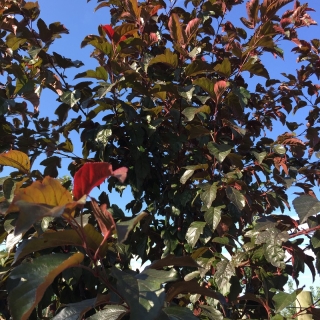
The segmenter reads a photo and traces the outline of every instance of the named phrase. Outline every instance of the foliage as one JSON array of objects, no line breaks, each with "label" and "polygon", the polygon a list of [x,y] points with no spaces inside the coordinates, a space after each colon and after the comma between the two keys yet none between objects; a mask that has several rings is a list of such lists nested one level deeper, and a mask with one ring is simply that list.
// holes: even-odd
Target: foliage
[{"label": "foliage", "polygon": [[[82,68],[84,63],[63,56],[51,50],[51,44],[68,31],[60,21],[48,24],[41,19],[39,3],[20,0],[0,0],[1,22],[0,68],[3,80],[0,90],[0,164],[15,169],[9,176],[1,178],[1,241],[6,241],[7,253],[1,253],[0,293],[5,317],[15,320],[49,317],[56,319],[138,319],[239,319],[245,315],[261,319],[283,319],[281,311],[291,303],[299,289],[290,294],[282,291],[290,274],[298,284],[299,275],[307,265],[313,277],[320,271],[320,205],[313,190],[320,183],[319,154],[320,87],[314,81],[320,77],[320,39],[304,40],[299,38],[299,29],[315,24],[307,4],[291,0],[251,0],[246,4],[247,16],[232,22],[227,17],[242,4],[243,0],[186,0],[182,9],[175,2],[126,0],[98,1],[97,10],[110,10],[111,23],[98,27],[98,35],[87,35],[80,46],[91,46],[97,63],[95,70],[81,70],[70,83],[65,75],[69,68]],[[283,59],[283,42],[292,43],[300,65],[294,74],[283,73],[272,79],[264,61],[265,54]],[[116,190],[121,193],[128,186],[134,199],[125,206],[132,216],[128,218],[117,205],[111,204],[104,190],[96,200],[87,195],[108,177],[108,191]],[[41,118],[39,111],[42,90],[53,90],[60,104],[51,118]],[[70,159],[68,170],[73,179],[73,189],[70,193],[70,179],[58,179],[62,156]],[[143,262],[150,261],[151,265],[140,273],[129,269],[132,256],[138,256]],[[286,215],[293,186],[297,192],[293,205],[300,219]],[[76,132],[82,146],[82,158],[73,154],[72,130]],[[290,117],[301,110],[307,114],[306,123],[299,124]],[[310,235],[306,247],[314,253],[316,260],[303,249],[301,235]],[[272,139],[269,133],[276,125],[284,130]],[[307,311],[318,317],[319,310],[312,307]]]}]

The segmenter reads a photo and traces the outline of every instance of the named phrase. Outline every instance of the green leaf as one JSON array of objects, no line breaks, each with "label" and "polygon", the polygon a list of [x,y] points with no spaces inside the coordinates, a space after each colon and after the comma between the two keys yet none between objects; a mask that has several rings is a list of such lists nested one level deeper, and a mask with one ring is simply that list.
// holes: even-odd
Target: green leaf
[{"label": "green leaf", "polygon": [[316,230],[316,231],[312,237],[311,239],[311,243],[313,247],[314,249],[315,247],[315,249],[320,247],[320,231],[318,230]]},{"label": "green leaf", "polygon": [[276,314],[280,312],[291,304],[295,302],[298,293],[299,294],[302,290],[303,289],[299,289],[289,294],[281,291],[274,295],[272,299],[274,301],[276,310],[275,309]]},{"label": "green leaf", "polygon": [[180,183],[185,184],[188,179],[193,175],[194,171],[195,170],[186,170],[180,179]]},{"label": "green leaf", "polygon": [[227,156],[231,151],[233,147],[229,145],[225,144],[223,144],[219,145],[213,142],[209,142],[207,146],[210,153],[215,156],[219,163],[222,163]]},{"label": "green leaf", "polygon": [[217,192],[217,186],[218,182],[215,182],[211,185],[206,185],[205,187],[201,188],[205,190],[201,193],[200,197],[206,207],[209,208],[211,207],[213,201],[215,200]]},{"label": "green leaf", "polygon": [[231,64],[229,59],[225,58],[224,59],[222,63],[215,66],[214,69],[217,72],[223,76],[228,77],[230,76],[231,72]]},{"label": "green leaf", "polygon": [[105,68],[100,66],[101,67],[97,67],[96,70],[88,70],[84,72],[77,74],[74,78],[74,79],[81,78],[95,78],[95,79],[107,81],[108,79],[108,74]]},{"label": "green leaf", "polygon": [[273,146],[274,151],[279,154],[282,155],[286,153],[286,148],[282,145],[277,144]]},{"label": "green leaf", "polygon": [[214,280],[215,282],[218,287],[220,293],[225,296],[230,292],[230,289],[231,285],[230,280],[232,276],[235,276],[235,269],[227,259],[225,259],[221,261],[216,265],[216,271],[214,275]]},{"label": "green leaf", "polygon": [[195,221],[193,222],[192,222],[187,231],[186,235],[186,239],[189,245],[193,248],[197,242],[199,238],[202,233],[206,223],[205,222]]},{"label": "green leaf", "polygon": [[19,246],[16,251],[14,258],[14,262],[16,262],[28,255],[34,252],[37,252],[48,248],[52,248],[62,246],[72,245],[73,246],[85,246],[91,250],[96,251],[101,243],[103,239],[102,235],[90,224],[86,224],[83,229],[84,234],[86,237],[86,243],[84,243],[82,239],[79,235],[75,230],[66,230],[55,232],[49,231],[44,233],[38,237],[29,239]]},{"label": "green leaf", "polygon": [[150,319],[156,319],[163,307],[165,299],[165,289],[162,285],[168,282],[174,281],[178,279],[177,272],[173,269],[168,271],[149,269],[144,270],[143,272],[134,276],[124,272],[112,266],[112,274],[117,280],[117,288],[120,293],[128,304],[130,308],[130,318],[135,319],[143,318]]},{"label": "green leaf", "polygon": [[251,74],[264,77],[268,79],[270,78],[267,70],[262,63],[255,58],[250,58],[244,65],[242,68],[242,71],[249,71]]},{"label": "green leaf", "polygon": [[192,121],[197,113],[203,112],[207,114],[210,114],[211,111],[209,106],[205,105],[202,105],[202,106],[198,108],[194,107],[188,107],[183,110],[182,113],[184,115],[187,117],[188,121]]},{"label": "green leaf", "polygon": [[265,158],[267,154],[268,153],[264,151],[259,153],[255,151],[252,152],[252,153],[258,161],[259,164],[261,164]]},{"label": "green leaf", "polygon": [[94,299],[90,299],[84,300],[80,302],[68,304],[55,316],[54,316],[52,320],[66,320],[64,319],[71,320],[76,320],[80,319],[84,316],[86,312],[95,307],[95,305],[97,298],[92,298]]},{"label": "green leaf", "polygon": [[229,200],[236,206],[239,211],[241,211],[245,206],[246,201],[245,200],[245,196],[238,190],[232,187],[228,186],[226,189],[226,194]]},{"label": "green leaf", "polygon": [[12,280],[20,280],[17,286],[10,291],[8,300],[13,320],[27,320],[35,307],[40,301],[49,285],[53,282],[56,276],[66,269],[79,264],[83,261],[84,257],[83,253],[76,253],[72,255],[62,254],[57,253],[53,255],[46,255],[35,258],[30,262],[25,261],[20,265],[14,268],[9,277]]},{"label": "green leaf", "polygon": [[162,63],[168,65],[169,67],[176,68],[178,65],[178,56],[172,52],[167,48],[164,53],[165,54],[158,55],[152,59],[150,60],[149,65],[150,66],[157,63]]},{"label": "green leaf", "polygon": [[61,101],[66,104],[70,106],[71,108],[74,107],[81,98],[81,93],[79,90],[76,90],[72,91],[67,91],[63,93],[60,97]]},{"label": "green leaf", "polygon": [[220,222],[221,218],[221,209],[225,207],[224,206],[221,206],[217,207],[212,207],[207,210],[204,215],[204,218],[207,223],[209,226],[212,232],[214,232]]},{"label": "green leaf", "polygon": [[194,85],[197,85],[202,88],[205,92],[209,93],[210,96],[215,100],[216,100],[216,95],[214,91],[214,86],[216,82],[214,82],[208,79],[208,78],[203,77],[195,80],[193,82]]},{"label": "green leaf", "polygon": [[128,310],[124,307],[121,305],[108,305],[104,306],[103,310],[98,311],[97,313],[85,319],[90,320],[106,320],[104,319],[112,320],[116,320],[121,319],[124,315],[124,314],[128,312]]},{"label": "green leaf", "polygon": [[307,221],[308,217],[318,214],[320,211],[320,201],[319,201],[313,197],[308,195],[301,195],[293,200],[293,205],[298,215],[300,220],[300,224],[301,224]]},{"label": "green leaf", "polygon": [[208,63],[201,60],[195,60],[185,68],[185,75],[189,77],[191,76],[195,76],[199,74],[205,73],[209,71],[211,69],[209,64]]},{"label": "green leaf", "polygon": [[123,243],[127,238],[130,232],[135,226],[135,225],[148,215],[148,213],[146,212],[141,212],[141,213],[132,219],[126,221],[120,222],[119,221],[116,225],[117,234],[119,243]]},{"label": "green leaf", "polygon": [[265,251],[264,255],[267,261],[268,261],[274,266],[278,268],[284,269],[286,265],[284,260],[285,258],[285,253],[282,247],[279,246],[272,243],[267,243],[264,245],[264,249]]}]

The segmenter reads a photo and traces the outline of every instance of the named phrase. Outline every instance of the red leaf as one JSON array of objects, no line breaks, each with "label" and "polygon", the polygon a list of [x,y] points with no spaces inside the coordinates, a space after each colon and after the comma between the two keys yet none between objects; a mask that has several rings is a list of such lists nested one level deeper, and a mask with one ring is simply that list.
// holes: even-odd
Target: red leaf
[{"label": "red leaf", "polygon": [[126,167],[122,167],[118,169],[113,172],[113,176],[116,177],[122,184],[125,181],[127,174],[128,169]]},{"label": "red leaf", "polygon": [[220,101],[220,99],[223,94],[225,91],[227,86],[227,82],[223,80],[219,80],[221,81],[216,82],[214,86],[214,92],[216,95],[216,101],[214,102],[219,103]]},{"label": "red leaf", "polygon": [[113,40],[114,32],[114,31],[111,25],[103,25],[102,28],[106,33],[108,37],[111,41]]},{"label": "red leaf", "polygon": [[115,176],[117,178],[123,183],[126,177],[127,172],[127,168],[122,167],[113,172],[111,163],[104,162],[94,162],[96,163],[90,162],[92,163],[87,163],[82,166],[76,173],[74,177],[74,184],[73,195],[76,201],[85,195],[88,195],[94,187],[98,186],[103,183],[105,179],[111,176]]}]

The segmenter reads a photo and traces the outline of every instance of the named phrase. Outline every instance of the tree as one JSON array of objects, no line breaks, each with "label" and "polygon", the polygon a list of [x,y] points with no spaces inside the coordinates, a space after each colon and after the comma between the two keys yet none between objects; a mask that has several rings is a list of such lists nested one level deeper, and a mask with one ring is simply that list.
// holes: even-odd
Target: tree
[{"label": "tree", "polygon": [[[246,4],[247,16],[237,21],[228,21],[228,15],[244,2],[239,0],[186,0],[182,9],[176,2],[126,0],[98,1],[97,10],[110,10],[111,24],[98,26],[98,35],[88,35],[80,45],[93,47],[92,57],[98,61],[96,69],[78,73],[70,83],[65,76],[66,69],[83,67],[83,63],[52,52],[50,47],[54,41],[68,31],[61,22],[47,24],[41,18],[38,2],[1,0],[1,72],[6,78],[1,88],[0,125],[1,153],[0,164],[17,169],[1,180],[1,241],[6,240],[8,254],[1,258],[1,298],[6,300],[3,315],[14,320],[44,318],[107,319],[238,319],[246,315],[256,319],[284,319],[280,312],[293,301],[300,289],[287,293],[283,291],[289,275],[297,282],[306,265],[314,278],[320,270],[320,246],[319,203],[313,190],[320,181],[319,162],[319,86],[316,82],[320,75],[319,39],[308,41],[299,38],[299,29],[315,24],[307,4],[289,0],[251,0]],[[298,70],[271,78],[264,62],[265,54],[283,58],[284,53],[281,47],[284,42],[292,43],[300,65]],[[125,206],[133,217],[127,217],[117,205],[111,203],[103,190],[97,200],[86,196],[107,178],[109,191],[130,188],[134,199]],[[51,118],[41,118],[38,109],[41,92],[48,89],[56,93],[60,104]],[[74,180],[58,179],[61,156],[70,158],[69,171]],[[136,254],[144,262],[149,260],[152,264],[140,273],[130,270],[130,259]],[[74,130],[78,132],[83,151],[82,158],[75,157],[69,133]],[[306,122],[301,124],[289,120],[301,109],[309,111]],[[293,186],[297,190],[293,205],[300,219],[293,219],[288,213]],[[283,130],[276,138],[270,138],[268,132],[280,124]],[[43,172],[31,165],[44,153]],[[309,236],[306,248],[302,246],[301,234]],[[307,311],[319,317],[319,310],[311,306]],[[313,250],[316,259],[305,252],[305,248]],[[252,87],[251,77],[259,82]]]}]

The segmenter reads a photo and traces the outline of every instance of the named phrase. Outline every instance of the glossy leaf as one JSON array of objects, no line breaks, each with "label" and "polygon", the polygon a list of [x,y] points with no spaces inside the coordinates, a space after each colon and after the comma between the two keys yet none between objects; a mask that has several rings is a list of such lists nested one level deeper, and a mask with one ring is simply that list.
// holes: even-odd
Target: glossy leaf
[{"label": "glossy leaf", "polygon": [[50,255],[46,255],[36,258],[31,262],[24,262],[10,273],[10,279],[14,280],[16,279],[20,280],[17,286],[12,289],[9,294],[9,305],[12,315],[13,320],[24,320],[28,319],[32,311],[39,302],[48,286],[53,282],[56,276],[66,269],[79,264],[83,261],[84,257],[83,253],[76,253],[72,255],[60,254]]},{"label": "glossy leaf", "polygon": [[205,212],[204,217],[204,218],[206,222],[209,226],[212,231],[215,231],[217,227],[220,222],[221,218],[221,210],[223,207],[219,206],[221,207],[211,207]]},{"label": "glossy leaf", "polygon": [[207,146],[210,153],[216,157],[220,164],[221,163],[222,163],[231,151],[233,147],[229,145],[225,144],[219,145],[213,142],[209,142]]},{"label": "glossy leaf", "polygon": [[187,231],[186,235],[186,239],[189,245],[193,248],[196,244],[199,238],[202,233],[206,223],[204,222],[192,222]]},{"label": "glossy leaf", "polygon": [[97,312],[93,315],[87,318],[87,320],[101,320],[105,319],[112,320],[116,320],[121,319],[124,314],[128,312],[128,310],[124,307],[121,305],[107,305],[102,308],[104,309]]},{"label": "glossy leaf", "polygon": [[244,195],[238,190],[232,187],[228,186],[226,190],[226,194],[228,198],[237,208],[240,212],[244,207],[246,202],[245,199]]}]

